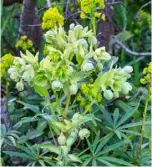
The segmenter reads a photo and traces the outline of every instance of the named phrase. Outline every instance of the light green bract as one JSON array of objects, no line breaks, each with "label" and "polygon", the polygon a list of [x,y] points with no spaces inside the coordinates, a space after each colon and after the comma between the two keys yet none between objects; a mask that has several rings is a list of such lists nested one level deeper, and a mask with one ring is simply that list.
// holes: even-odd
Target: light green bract
[{"label": "light green bract", "polygon": [[[17,57],[14,58],[13,65],[9,68],[8,73],[10,74],[10,78],[16,82],[16,88],[20,91],[24,90],[24,82],[27,82],[30,86],[34,88],[37,93],[42,96],[48,96],[49,92],[52,90],[57,92],[61,92],[67,95],[70,92],[71,95],[77,95],[78,92],[81,92],[81,88],[83,84],[91,84],[91,88],[88,94],[86,93],[82,96],[86,96],[93,103],[97,103],[104,98],[108,100],[117,97],[121,94],[127,94],[133,87],[126,81],[130,78],[130,74],[132,71],[132,67],[128,66],[121,68],[114,68],[112,58],[107,51],[106,53],[105,47],[98,47],[97,38],[93,35],[92,31],[88,31],[88,27],[84,28],[80,25],[71,24],[68,32],[65,31],[64,28],[60,26],[59,28],[52,30],[46,32],[45,37],[47,43],[45,47],[45,51],[46,55],[39,63],[38,58],[38,53],[34,56],[28,51],[26,51],[26,54],[21,53],[21,58]],[[111,66],[107,68],[106,64],[111,61]],[[92,81],[89,79],[92,78]]]}]

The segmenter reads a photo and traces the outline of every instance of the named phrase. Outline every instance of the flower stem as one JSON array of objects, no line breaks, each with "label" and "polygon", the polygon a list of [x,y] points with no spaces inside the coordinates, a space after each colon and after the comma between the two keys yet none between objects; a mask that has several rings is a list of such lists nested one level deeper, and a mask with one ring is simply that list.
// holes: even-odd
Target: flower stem
[{"label": "flower stem", "polygon": [[92,18],[92,26],[94,35],[96,36],[96,19],[94,15]]},{"label": "flower stem", "polygon": [[145,104],[143,115],[142,123],[141,136],[138,149],[137,152],[136,158],[139,159],[139,156],[141,152],[144,135],[145,127],[146,116],[147,114],[148,103],[150,98],[149,99],[150,95],[150,92],[148,88],[148,93]]},{"label": "flower stem", "polygon": [[63,119],[66,119],[69,105],[70,103],[71,98],[71,94],[69,93],[68,92],[66,104],[63,117],[65,118]]}]

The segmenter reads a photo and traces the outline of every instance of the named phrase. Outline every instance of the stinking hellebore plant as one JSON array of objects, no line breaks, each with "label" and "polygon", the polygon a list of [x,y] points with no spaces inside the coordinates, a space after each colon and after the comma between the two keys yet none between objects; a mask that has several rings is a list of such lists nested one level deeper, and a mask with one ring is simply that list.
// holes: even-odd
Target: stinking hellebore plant
[{"label": "stinking hellebore plant", "polygon": [[[66,165],[67,161],[77,161],[80,162],[79,158],[75,155],[69,153],[72,147],[71,147],[79,136],[82,139],[87,138],[90,134],[89,130],[83,127],[87,119],[87,114],[91,109],[93,105],[102,104],[106,101],[117,97],[121,94],[126,94],[133,88],[127,80],[132,76],[130,74],[133,70],[131,66],[127,66],[123,68],[114,67],[114,62],[112,57],[106,52],[105,47],[98,48],[97,40],[92,31],[88,31],[87,27],[84,28],[80,25],[71,24],[68,32],[66,32],[62,26],[46,32],[45,35],[46,43],[44,52],[46,55],[39,63],[38,58],[38,52],[35,56],[27,50],[25,55],[21,51],[21,57],[15,57],[12,65],[8,71],[10,78],[16,82],[16,88],[20,91],[24,91],[24,82],[35,89],[36,92],[41,96],[46,98],[53,93],[56,100],[56,107],[54,107],[54,101],[50,106],[52,114],[56,118],[53,124],[58,130],[56,132],[58,136],[59,134],[58,141],[59,146],[54,145],[49,147],[52,152],[55,152],[59,155],[56,159],[59,165]],[[77,112],[72,114],[69,108],[73,101],[77,101],[77,104],[82,106],[84,110],[83,115]],[[60,99],[66,96],[66,102],[61,103]],[[42,148],[46,147],[41,145]],[[109,62],[110,66],[107,65]],[[68,160],[64,160],[68,158]]]}]

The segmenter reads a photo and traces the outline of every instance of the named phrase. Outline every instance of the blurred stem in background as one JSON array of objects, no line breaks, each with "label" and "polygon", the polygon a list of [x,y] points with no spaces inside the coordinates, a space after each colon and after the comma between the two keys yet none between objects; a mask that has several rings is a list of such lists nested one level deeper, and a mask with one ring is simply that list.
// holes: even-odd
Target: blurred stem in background
[{"label": "blurred stem in background", "polygon": [[141,152],[142,148],[143,139],[144,137],[145,127],[145,123],[147,114],[148,104],[150,100],[150,85],[148,88],[148,92],[146,100],[143,114],[142,123],[141,136],[138,149],[137,152],[136,158],[139,159],[140,157]]},{"label": "blurred stem in background", "polygon": [[[139,79],[139,65],[136,61],[136,58],[138,57],[134,56],[133,55],[133,60],[134,74],[134,82],[135,84],[138,83]],[[135,51],[135,47],[133,39],[131,39],[132,52],[133,51]]]}]

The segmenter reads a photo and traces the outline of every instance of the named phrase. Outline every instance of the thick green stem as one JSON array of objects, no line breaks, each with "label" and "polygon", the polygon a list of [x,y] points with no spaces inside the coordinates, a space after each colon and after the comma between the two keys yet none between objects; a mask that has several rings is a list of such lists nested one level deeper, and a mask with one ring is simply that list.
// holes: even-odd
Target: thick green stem
[{"label": "thick green stem", "polygon": [[94,15],[92,18],[92,26],[94,35],[96,36],[96,19]]},{"label": "thick green stem", "polygon": [[147,114],[148,103],[150,98],[149,99],[150,95],[150,92],[148,88],[148,93],[145,104],[143,115],[142,123],[141,136],[138,149],[136,157],[137,157],[138,160],[139,158],[139,156],[141,152],[144,135],[145,127],[146,116]]},{"label": "thick green stem", "polygon": [[63,117],[65,118],[63,119],[66,119],[68,111],[69,103],[70,105],[71,94],[69,93],[68,92],[66,104]]}]

